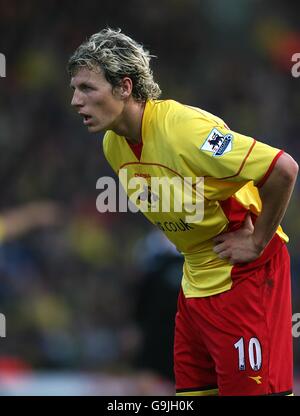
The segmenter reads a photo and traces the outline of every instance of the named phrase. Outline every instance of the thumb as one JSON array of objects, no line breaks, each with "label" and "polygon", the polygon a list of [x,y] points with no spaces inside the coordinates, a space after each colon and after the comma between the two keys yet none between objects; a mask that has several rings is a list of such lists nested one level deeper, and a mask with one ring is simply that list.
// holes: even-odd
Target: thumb
[{"label": "thumb", "polygon": [[244,223],[243,228],[247,229],[252,232],[253,232],[254,228],[251,217],[250,213],[248,213],[245,219]]}]

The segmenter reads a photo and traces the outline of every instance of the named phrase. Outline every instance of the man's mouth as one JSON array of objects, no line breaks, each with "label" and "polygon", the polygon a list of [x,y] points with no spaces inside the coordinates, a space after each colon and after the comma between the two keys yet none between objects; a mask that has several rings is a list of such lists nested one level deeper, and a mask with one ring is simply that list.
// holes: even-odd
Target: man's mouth
[{"label": "man's mouth", "polygon": [[92,120],[92,116],[91,116],[87,114],[80,113],[80,114],[83,118],[83,122],[85,126],[86,125],[90,124]]}]

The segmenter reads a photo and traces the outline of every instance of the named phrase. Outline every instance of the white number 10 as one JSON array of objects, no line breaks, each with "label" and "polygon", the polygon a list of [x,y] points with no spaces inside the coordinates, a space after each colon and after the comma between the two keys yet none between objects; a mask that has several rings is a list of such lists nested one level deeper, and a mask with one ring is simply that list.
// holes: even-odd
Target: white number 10
[{"label": "white number 10", "polygon": [[[249,342],[248,350],[249,358],[250,365],[253,370],[256,371],[260,370],[262,363],[262,358],[261,347],[260,343],[258,339],[254,337],[252,337]],[[245,370],[245,358],[244,339],[242,336],[234,345],[235,348],[238,349],[239,359],[239,370]]]}]

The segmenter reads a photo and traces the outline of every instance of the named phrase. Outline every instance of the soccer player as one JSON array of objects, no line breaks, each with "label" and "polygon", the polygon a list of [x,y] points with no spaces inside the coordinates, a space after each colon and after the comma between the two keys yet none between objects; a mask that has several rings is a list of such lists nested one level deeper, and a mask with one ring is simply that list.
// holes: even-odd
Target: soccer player
[{"label": "soccer player", "polygon": [[[103,143],[104,154],[115,172],[126,169],[128,181],[140,177],[147,181],[149,210],[144,212],[148,219],[159,227],[185,257],[181,290],[179,295],[175,326],[174,359],[176,395],[290,395],[293,388],[290,277],[289,255],[286,246],[288,238],[280,226],[291,196],[299,166],[287,153],[229,129],[223,120],[205,111],[170,100],[158,100],[161,90],[154,80],[149,65],[151,55],[139,44],[118,30],[105,29],[92,36],[75,51],[68,64],[73,92],[72,105],[83,118],[83,122],[89,132],[106,131]],[[184,206],[181,212],[172,209],[168,211],[150,209],[157,199],[151,189],[152,178],[192,178],[194,193],[198,182],[203,180],[203,215],[188,223],[185,215],[188,211]],[[128,193],[132,197],[133,190],[129,188]]]}]

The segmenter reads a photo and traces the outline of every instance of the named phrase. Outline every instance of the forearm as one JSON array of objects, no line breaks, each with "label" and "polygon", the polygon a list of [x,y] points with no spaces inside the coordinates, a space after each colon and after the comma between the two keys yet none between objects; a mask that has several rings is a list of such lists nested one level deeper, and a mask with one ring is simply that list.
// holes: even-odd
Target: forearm
[{"label": "forearm", "polygon": [[257,219],[255,224],[253,237],[258,249],[263,250],[275,233],[286,211],[293,191],[297,176],[298,170],[298,164],[287,154],[285,153],[280,156],[267,180],[259,190],[260,197],[262,202],[262,211]]},{"label": "forearm", "polygon": [[45,227],[55,225],[61,223],[63,211],[57,203],[49,201],[39,201],[27,203],[19,207],[12,208],[5,212],[1,212],[0,225],[0,238],[7,240],[13,239],[19,237],[37,227]]}]

